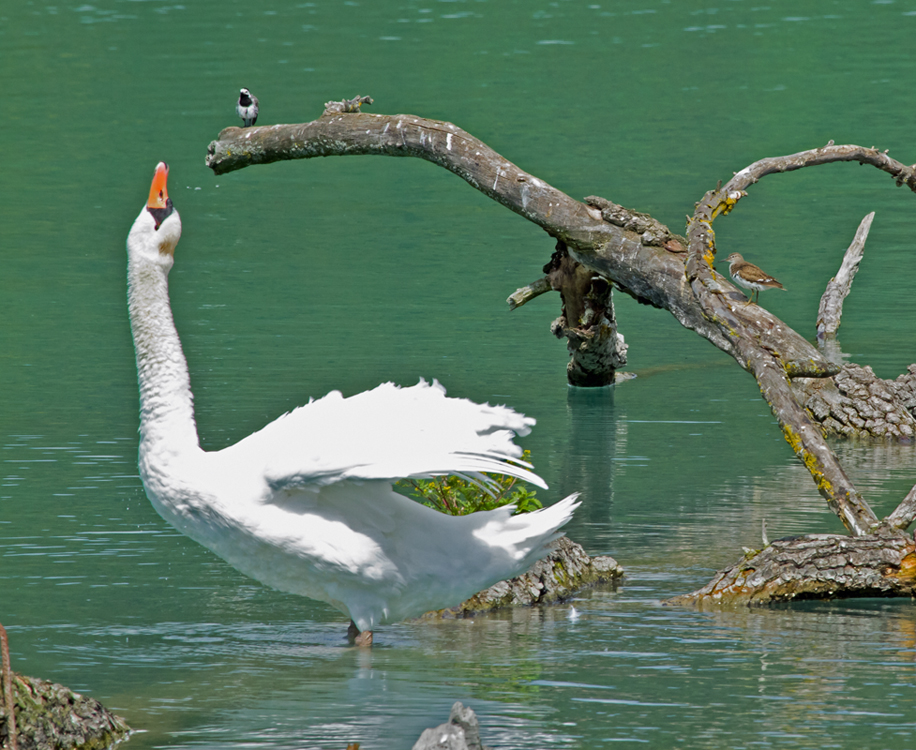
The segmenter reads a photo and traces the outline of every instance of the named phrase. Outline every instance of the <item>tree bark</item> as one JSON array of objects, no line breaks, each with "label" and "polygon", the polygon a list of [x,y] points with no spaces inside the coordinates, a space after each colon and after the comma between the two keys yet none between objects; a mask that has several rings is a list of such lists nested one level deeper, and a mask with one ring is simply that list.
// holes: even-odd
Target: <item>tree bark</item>
[{"label": "tree bark", "polygon": [[891,531],[857,537],[831,535],[810,535],[777,540],[762,550],[748,553],[742,561],[720,572],[703,588],[690,594],[670,599],[669,604],[742,604],[757,605],[807,599],[870,597],[916,596],[916,545],[912,537]]},{"label": "tree bark", "polygon": [[864,253],[864,247],[875,213],[871,212],[863,219],[853,240],[846,252],[837,275],[830,280],[820,302],[816,325],[818,342],[836,335],[841,320],[843,303],[848,294]]},{"label": "tree bark", "polygon": [[544,268],[550,288],[561,293],[562,313],[551,325],[551,332],[558,338],[566,338],[570,359],[567,368],[567,380],[570,385],[578,387],[603,387],[614,383],[617,370],[626,364],[626,346],[623,336],[618,333],[612,298],[612,286],[604,277],[595,275],[591,270],[571,258],[564,243],[558,242],[551,260]]},{"label": "tree bark", "polygon": [[916,365],[911,365],[906,373],[893,380],[884,380],[877,377],[870,367],[847,363],[833,379],[793,379],[792,386],[798,399],[815,421],[826,433],[843,437],[859,437],[884,439],[913,440],[916,434]]},{"label": "tree bark", "polygon": [[570,598],[582,589],[599,584],[617,584],[624,575],[624,571],[613,557],[605,556],[590,557],[581,546],[563,535],[552,543],[550,552],[545,557],[533,564],[529,570],[511,579],[499,582],[459,604],[449,608],[425,613],[423,619],[460,618],[473,617],[479,613],[509,607],[529,606],[550,604]]},{"label": "tree bark", "polygon": [[[752,185],[766,175],[839,161],[852,161],[873,166],[891,175],[897,183],[916,191],[916,171],[879,151],[852,145],[835,146],[832,141],[822,148],[759,161],[737,172],[731,180],[702,197],[689,221],[686,240],[652,218],[593,195],[580,203],[510,162],[454,124],[405,115],[386,116],[354,112],[347,102],[330,105],[318,120],[306,124],[224,129],[209,147],[207,163],[217,175],[256,164],[318,156],[375,154],[423,158],[455,173],[479,191],[541,227],[565,247],[568,257],[642,302],[667,310],[682,324],[730,355],[756,379],[790,446],[810,472],[822,496],[854,537],[876,540],[875,545],[902,549],[903,530],[912,520],[912,491],[894,514],[882,523],[849,479],[826,440],[820,422],[804,407],[811,397],[807,390],[800,395],[795,383],[825,382],[836,388],[835,375],[842,380],[842,370],[788,326],[759,305],[745,305],[745,296],[713,268],[716,252],[713,220],[731,211]],[[899,588],[858,585],[850,575],[848,592],[903,591]],[[738,585],[715,588],[719,602],[742,589]],[[838,580],[830,587],[819,589],[822,595],[840,595],[844,585]],[[533,286],[514,295],[516,305],[538,293]],[[878,557],[865,555],[860,558],[867,569],[875,573]],[[789,552],[805,549],[803,540],[785,541]],[[842,395],[853,401],[858,397],[849,390]],[[740,578],[745,589],[748,576]]]}]

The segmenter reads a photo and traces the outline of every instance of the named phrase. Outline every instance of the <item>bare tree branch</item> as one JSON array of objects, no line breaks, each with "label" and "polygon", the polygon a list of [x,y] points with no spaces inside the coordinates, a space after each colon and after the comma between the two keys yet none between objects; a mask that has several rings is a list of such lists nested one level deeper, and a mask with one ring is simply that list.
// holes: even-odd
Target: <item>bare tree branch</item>
[{"label": "bare tree branch", "polygon": [[606,226],[597,210],[591,209],[517,167],[474,137],[452,124],[408,115],[383,115],[327,112],[316,121],[295,125],[278,125],[223,129],[218,140],[210,144],[207,165],[218,175],[254,165],[279,161],[337,155],[377,155],[417,157],[434,163],[456,174],[489,197],[544,228],[555,237],[571,241],[579,237],[587,244],[594,243],[606,233]]},{"label": "bare tree branch", "polygon": [[[862,555],[864,584],[849,576],[849,592],[885,592],[909,590],[885,586],[868,577],[881,565],[897,566],[905,579],[916,567],[900,532],[916,515],[916,500],[912,492],[882,527],[869,505],[853,485],[795,390],[792,382],[830,382],[841,370],[794,331],[759,305],[746,305],[744,295],[713,269],[716,251],[713,221],[732,210],[750,186],[766,175],[840,161],[851,161],[871,165],[891,175],[897,183],[916,191],[916,171],[879,151],[852,145],[834,145],[780,157],[763,159],[737,172],[727,184],[705,194],[689,220],[686,240],[652,218],[593,195],[580,203],[513,164],[471,135],[452,124],[406,115],[383,116],[352,112],[351,102],[328,107],[320,119],[306,124],[224,129],[210,146],[207,164],[218,174],[256,164],[317,156],[370,154],[419,157],[446,168],[494,200],[543,228],[562,245],[570,258],[638,300],[670,311],[681,324],[699,334],[730,355],[755,378],[791,447],[810,472],[822,496],[855,538],[829,537],[825,548],[844,550],[894,548],[900,555],[884,563],[880,553]],[[770,564],[766,555],[776,555],[771,598],[788,598],[794,588],[780,589],[778,581],[788,580],[779,555],[797,556],[807,542],[779,540],[751,559],[731,568],[710,585],[719,600],[725,591],[744,592],[750,579],[742,571]],[[844,588],[836,579],[831,587],[813,588],[804,595],[830,595]],[[535,295],[533,287],[516,298],[523,301]],[[819,551],[812,553],[811,565],[817,566]],[[771,586],[767,577],[759,587]]]},{"label": "bare tree branch", "polygon": [[816,324],[818,341],[834,336],[839,327],[842,314],[843,303],[850,290],[864,252],[864,248],[875,213],[871,212],[863,218],[852,242],[845,253],[839,270],[834,278],[829,282],[820,302]]},{"label": "bare tree branch", "polygon": [[[819,491],[850,532],[856,535],[866,534],[879,521],[866,501],[855,488],[825,440],[822,432],[795,397],[789,378],[807,376],[792,369],[773,345],[775,339],[760,313],[760,306],[735,305],[723,288],[722,278],[713,269],[715,242],[712,224],[717,216],[727,214],[746,193],[744,189],[764,175],[829,162],[829,157],[820,150],[785,157],[762,160],[742,170],[725,186],[709,192],[697,205],[688,229],[689,246],[686,270],[693,289],[707,317],[719,324],[723,334],[732,338],[739,353],[738,361],[756,378],[764,397],[770,405],[787,441],[812,475]],[[856,147],[832,147],[826,147],[836,160],[847,161]]]},{"label": "bare tree branch", "polygon": [[547,277],[543,277],[527,285],[518,289],[506,299],[511,311],[517,309],[531,300],[545,293],[552,291],[551,283]]},{"label": "bare tree branch", "polygon": [[[433,162],[459,176],[481,192],[546,230],[550,235],[565,243],[572,258],[612,281],[622,290],[641,301],[669,311],[682,323],[741,361],[732,337],[722,335],[721,327],[706,319],[684,277],[684,241],[654,219],[593,196],[582,203],[524,171],[454,124],[405,115],[327,113],[312,123],[224,129],[208,149],[207,164],[217,175],[258,164],[335,155],[372,155],[411,156]],[[761,308],[762,325],[792,376],[828,377],[838,370],[799,334]],[[722,292],[739,292],[723,279]]]},{"label": "bare tree branch", "polygon": [[723,189],[727,194],[737,190],[744,190],[749,186],[768,174],[793,171],[805,167],[837,162],[852,161],[873,166],[891,175],[898,187],[905,185],[916,192],[916,166],[907,166],[889,157],[887,151],[881,152],[874,148],[865,148],[855,145],[835,145],[831,140],[826,146],[786,156],[767,158],[758,161],[736,173]]},{"label": "bare tree branch", "polygon": [[896,529],[904,531],[916,520],[916,486],[914,486],[905,497],[895,510],[882,523],[882,525],[892,529]]}]

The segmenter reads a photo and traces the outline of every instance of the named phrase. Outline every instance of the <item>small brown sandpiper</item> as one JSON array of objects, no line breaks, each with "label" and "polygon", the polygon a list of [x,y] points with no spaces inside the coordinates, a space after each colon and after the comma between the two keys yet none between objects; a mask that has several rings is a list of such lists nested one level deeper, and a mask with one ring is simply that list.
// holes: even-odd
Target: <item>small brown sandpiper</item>
[{"label": "small brown sandpiper", "polygon": [[[759,291],[772,288],[784,289],[783,285],[776,279],[762,271],[759,267],[744,260],[740,253],[731,253],[726,260],[729,264],[729,273],[734,282],[740,286],[753,291],[752,297],[759,297]],[[747,305],[752,301],[749,297]]]}]

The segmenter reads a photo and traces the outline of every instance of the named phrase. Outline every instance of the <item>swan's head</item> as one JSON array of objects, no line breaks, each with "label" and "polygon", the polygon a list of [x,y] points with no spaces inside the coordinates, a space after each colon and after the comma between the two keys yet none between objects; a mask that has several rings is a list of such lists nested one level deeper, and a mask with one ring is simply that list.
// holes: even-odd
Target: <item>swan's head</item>
[{"label": "swan's head", "polygon": [[161,162],[157,165],[151,188],[148,201],[133,224],[128,237],[127,244],[129,254],[142,256],[148,260],[169,266],[173,261],[173,253],[181,235],[181,223],[179,215],[167,193],[168,164]]}]

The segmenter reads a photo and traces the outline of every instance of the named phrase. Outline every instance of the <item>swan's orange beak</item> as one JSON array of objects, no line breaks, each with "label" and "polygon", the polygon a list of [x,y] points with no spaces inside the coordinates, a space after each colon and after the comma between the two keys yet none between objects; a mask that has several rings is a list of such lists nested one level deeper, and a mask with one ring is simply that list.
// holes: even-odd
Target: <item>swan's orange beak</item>
[{"label": "swan's orange beak", "polygon": [[152,209],[166,209],[168,203],[167,182],[169,167],[165,162],[160,162],[157,166],[151,188],[147,208]]}]

